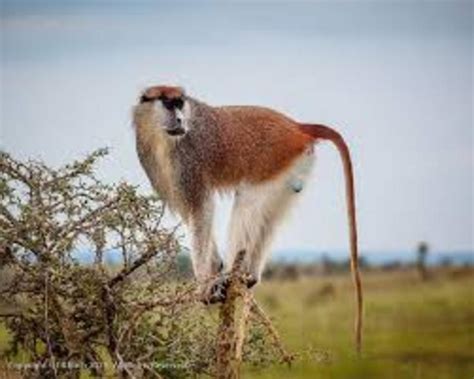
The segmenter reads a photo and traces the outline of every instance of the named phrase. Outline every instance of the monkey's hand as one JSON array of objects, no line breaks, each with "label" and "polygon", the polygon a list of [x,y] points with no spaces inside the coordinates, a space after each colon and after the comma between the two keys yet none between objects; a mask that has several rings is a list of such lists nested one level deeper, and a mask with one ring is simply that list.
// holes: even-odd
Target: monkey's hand
[{"label": "monkey's hand", "polygon": [[225,301],[227,295],[227,291],[230,283],[229,275],[221,273],[218,277],[206,283],[201,286],[200,294],[200,298],[202,302],[206,304],[210,304],[221,303]]},{"label": "monkey's hand", "polygon": [[[206,304],[210,304],[221,303],[225,302],[227,295],[227,291],[229,287],[232,273],[223,273],[215,279],[205,286],[201,292],[201,301]],[[241,278],[239,278],[248,289],[250,289],[258,282],[252,275],[248,274],[244,274]]]}]

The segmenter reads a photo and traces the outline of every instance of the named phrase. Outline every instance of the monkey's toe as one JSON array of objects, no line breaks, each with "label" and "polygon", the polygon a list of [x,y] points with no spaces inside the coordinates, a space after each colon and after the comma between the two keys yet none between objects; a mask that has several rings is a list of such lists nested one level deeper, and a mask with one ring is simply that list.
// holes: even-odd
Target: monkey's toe
[{"label": "monkey's toe", "polygon": [[[221,303],[225,302],[230,282],[230,279],[228,275],[222,275],[212,283],[211,283],[203,293],[201,300],[206,305],[212,304]],[[243,283],[249,290],[253,287],[258,283],[258,279],[257,279],[252,275],[248,274],[243,277]]]},{"label": "monkey's toe", "polygon": [[220,276],[215,282],[211,284],[208,291],[207,290],[202,299],[205,304],[210,304],[221,303],[225,301],[227,296],[227,292],[229,284],[228,278],[224,276]]},{"label": "monkey's toe", "polygon": [[258,282],[258,280],[252,276],[249,276],[246,280],[245,285],[246,283],[247,288],[250,289],[255,286]]}]

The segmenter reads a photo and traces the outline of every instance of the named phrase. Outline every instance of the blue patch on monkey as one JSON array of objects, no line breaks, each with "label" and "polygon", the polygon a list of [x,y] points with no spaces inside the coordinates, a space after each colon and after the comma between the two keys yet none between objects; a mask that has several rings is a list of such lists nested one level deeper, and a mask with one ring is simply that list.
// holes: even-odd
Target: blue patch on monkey
[{"label": "blue patch on monkey", "polygon": [[298,193],[302,191],[303,189],[303,184],[304,184],[303,180],[302,180],[298,178],[291,178],[288,183],[292,191],[293,191],[296,193]]}]

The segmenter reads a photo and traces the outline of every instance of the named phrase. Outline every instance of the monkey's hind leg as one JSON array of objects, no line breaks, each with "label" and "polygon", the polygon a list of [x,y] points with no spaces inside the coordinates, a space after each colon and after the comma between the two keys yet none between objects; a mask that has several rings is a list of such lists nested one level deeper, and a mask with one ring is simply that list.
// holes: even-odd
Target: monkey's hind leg
[{"label": "monkey's hind leg", "polygon": [[[242,250],[247,251],[243,267],[250,277],[248,282],[249,288],[259,281],[264,267],[269,243],[275,228],[285,216],[293,201],[303,187],[313,163],[313,154],[305,153],[284,173],[277,178],[257,185],[242,185],[236,192],[231,218],[230,231],[229,256],[226,263],[226,271],[231,269],[237,253]],[[294,190],[294,180],[298,180],[298,190]]]}]

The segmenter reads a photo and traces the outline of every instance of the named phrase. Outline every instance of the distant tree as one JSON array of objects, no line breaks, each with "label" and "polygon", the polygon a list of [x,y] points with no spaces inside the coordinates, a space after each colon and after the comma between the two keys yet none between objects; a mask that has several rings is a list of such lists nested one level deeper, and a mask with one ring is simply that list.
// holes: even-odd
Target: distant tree
[{"label": "distant tree", "polygon": [[366,269],[370,268],[370,264],[368,260],[364,255],[360,255],[358,259],[359,261],[359,267],[362,269]]},{"label": "distant tree", "polygon": [[422,280],[427,280],[429,276],[428,273],[426,262],[429,251],[429,245],[425,242],[423,241],[418,243],[417,250],[417,269]]},{"label": "distant tree", "polygon": [[262,274],[262,278],[266,280],[270,280],[275,279],[278,275],[278,270],[281,265],[281,264],[270,262],[267,264]]},{"label": "distant tree", "polygon": [[[182,250],[174,228],[163,226],[164,206],[158,197],[141,195],[134,186],[124,183],[113,185],[104,184],[95,177],[94,168],[96,161],[106,154],[106,150],[99,150],[82,160],[54,170],[37,161],[19,162],[6,153],[0,154],[0,305],[8,302],[8,308],[2,306],[0,314],[11,337],[6,359],[20,352],[31,363],[37,364],[36,368],[24,369],[27,378],[79,378],[84,372],[93,377],[187,378],[202,375],[218,376],[216,347],[222,329],[206,308],[196,300],[194,282],[177,280],[176,271],[188,269],[184,260],[177,253]],[[236,351],[246,361],[261,365],[273,359],[274,350],[266,344],[266,331],[250,321],[250,333],[242,352]],[[85,248],[93,255],[93,262],[89,264],[79,262],[74,253]],[[112,267],[107,264],[106,257],[111,252],[122,255]],[[250,338],[257,332],[260,338]],[[228,317],[226,323],[233,324]]]},{"label": "distant tree", "polygon": [[281,275],[280,279],[285,280],[293,281],[298,279],[300,276],[300,272],[299,268],[297,264],[292,263],[290,264],[285,264],[281,269]]},{"label": "distant tree", "polygon": [[388,262],[382,264],[381,267],[384,271],[390,271],[397,270],[403,267],[402,263],[398,260],[392,260]]},{"label": "distant tree", "polygon": [[321,256],[321,262],[322,270],[324,274],[328,274],[332,273],[335,269],[336,265],[336,262],[333,260],[331,258],[327,253],[323,253]]},{"label": "distant tree", "polygon": [[443,256],[440,262],[440,265],[443,267],[451,267],[453,265],[453,261],[451,257],[447,256]]}]

